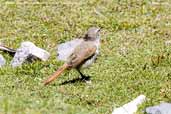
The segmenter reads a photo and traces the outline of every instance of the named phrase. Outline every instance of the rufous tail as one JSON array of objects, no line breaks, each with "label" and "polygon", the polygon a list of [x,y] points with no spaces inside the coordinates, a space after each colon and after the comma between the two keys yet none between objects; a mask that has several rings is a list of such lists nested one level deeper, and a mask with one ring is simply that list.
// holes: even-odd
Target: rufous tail
[{"label": "rufous tail", "polygon": [[47,85],[54,80],[59,76],[60,76],[61,73],[63,73],[63,71],[69,67],[69,65],[65,63],[62,67],[61,67],[51,76],[46,80],[44,81],[44,85]]}]

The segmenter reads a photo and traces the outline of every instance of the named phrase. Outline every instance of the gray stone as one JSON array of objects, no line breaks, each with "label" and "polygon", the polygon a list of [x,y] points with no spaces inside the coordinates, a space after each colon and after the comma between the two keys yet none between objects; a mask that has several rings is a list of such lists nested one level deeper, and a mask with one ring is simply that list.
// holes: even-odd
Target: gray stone
[{"label": "gray stone", "polygon": [[0,53],[0,67],[4,66],[6,62],[6,61],[2,55]]},{"label": "gray stone", "polygon": [[171,104],[169,103],[162,103],[159,105],[146,108],[146,110],[145,110],[147,114],[171,114]]},{"label": "gray stone", "polygon": [[36,46],[32,42],[26,41],[28,42],[22,42],[20,48],[17,49],[13,59],[11,62],[11,64],[14,68],[15,67],[19,66],[27,60],[31,60],[35,58],[37,58],[43,61],[45,61],[49,58],[50,54],[46,51]]},{"label": "gray stone", "polygon": [[58,44],[57,51],[57,56],[58,60],[65,61],[67,60],[68,56],[72,53],[76,46],[77,46],[84,40],[82,39],[75,39],[61,44],[59,46]]}]

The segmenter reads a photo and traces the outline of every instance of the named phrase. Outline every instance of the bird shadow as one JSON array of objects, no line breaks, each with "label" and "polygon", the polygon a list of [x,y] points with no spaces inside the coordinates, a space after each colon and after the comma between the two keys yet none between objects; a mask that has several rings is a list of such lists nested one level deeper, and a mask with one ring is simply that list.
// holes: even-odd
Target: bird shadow
[{"label": "bird shadow", "polygon": [[72,80],[65,81],[59,84],[60,85],[73,84],[74,83],[81,82],[85,82],[90,80],[90,76],[86,76],[82,78],[80,78],[80,77],[72,79]]}]

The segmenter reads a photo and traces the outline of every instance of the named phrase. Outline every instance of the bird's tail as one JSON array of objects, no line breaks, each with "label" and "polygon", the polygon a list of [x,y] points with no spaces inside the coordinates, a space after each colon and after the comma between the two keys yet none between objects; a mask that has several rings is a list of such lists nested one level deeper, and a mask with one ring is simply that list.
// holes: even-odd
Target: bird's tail
[{"label": "bird's tail", "polygon": [[44,81],[44,85],[47,85],[54,80],[59,76],[60,76],[61,73],[69,67],[69,65],[65,63],[62,67],[61,67],[51,76],[46,80]]}]

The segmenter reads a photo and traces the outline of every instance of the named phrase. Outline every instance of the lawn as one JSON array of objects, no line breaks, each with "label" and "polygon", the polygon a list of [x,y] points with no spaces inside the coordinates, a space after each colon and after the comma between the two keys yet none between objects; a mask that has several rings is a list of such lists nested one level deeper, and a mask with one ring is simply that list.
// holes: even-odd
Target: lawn
[{"label": "lawn", "polygon": [[[139,109],[138,114],[141,114],[145,107],[158,104],[162,101],[171,102],[171,44],[167,43],[171,38],[171,4],[170,0],[85,0],[59,0],[55,1],[51,0],[41,1],[35,0],[26,2],[20,1],[16,2],[12,2],[12,0],[1,0],[0,5],[0,43],[2,43],[9,47],[18,48],[23,41],[30,41],[34,43],[38,46],[50,52],[51,56],[49,60],[45,62],[39,61],[35,61],[30,64],[27,63],[17,68],[13,68],[9,65],[12,58],[9,54],[1,52],[1,54],[7,59],[7,64],[0,69],[0,114],[110,114],[115,107],[118,107],[130,101],[134,98],[143,93],[147,98],[147,100]],[[102,28],[101,35],[101,42],[100,55],[95,63],[89,69],[85,69],[83,72],[91,76],[92,83],[88,84],[81,82],[62,84],[62,83],[79,77],[79,74],[74,70],[68,71],[64,73],[56,80],[48,86],[44,86],[42,82],[59,67],[64,63],[56,59],[56,46],[59,44],[83,35],[90,26],[97,26]]]}]

